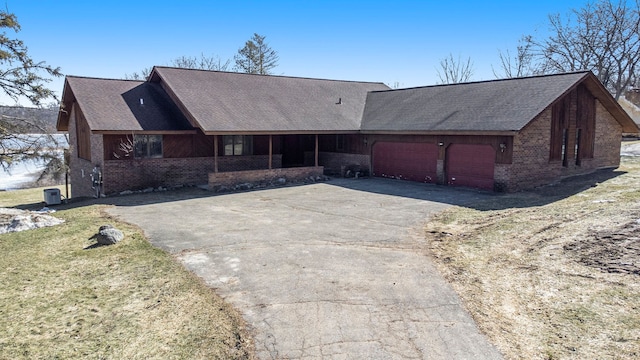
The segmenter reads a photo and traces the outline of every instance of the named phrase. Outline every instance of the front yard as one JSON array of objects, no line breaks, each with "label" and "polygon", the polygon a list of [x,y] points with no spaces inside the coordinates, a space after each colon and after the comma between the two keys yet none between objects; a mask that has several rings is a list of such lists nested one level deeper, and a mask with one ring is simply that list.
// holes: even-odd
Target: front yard
[{"label": "front yard", "polygon": [[640,357],[640,233],[640,158],[623,157],[621,168],[614,173],[600,172],[595,177],[580,177],[534,191],[496,196],[494,201],[471,208],[456,208],[440,214],[426,226],[427,246],[440,270],[451,283],[482,330],[508,359],[634,359]]},{"label": "front yard", "polygon": [[[239,314],[219,297],[199,279],[187,271],[168,254],[151,246],[139,229],[116,221],[104,214],[104,205],[90,205],[57,212],[53,215],[65,220],[64,224],[53,227],[0,235],[0,359],[246,359],[253,358],[252,341]],[[111,223],[124,231],[125,239],[116,245],[93,248],[90,239],[100,225]],[[0,208],[42,201],[42,188],[0,193]]]}]

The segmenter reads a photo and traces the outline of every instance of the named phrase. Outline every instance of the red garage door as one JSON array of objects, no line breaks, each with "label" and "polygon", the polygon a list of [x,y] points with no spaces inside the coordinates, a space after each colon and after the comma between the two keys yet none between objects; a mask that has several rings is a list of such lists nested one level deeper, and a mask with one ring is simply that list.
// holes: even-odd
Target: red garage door
[{"label": "red garage door", "polygon": [[453,144],[447,148],[446,165],[447,182],[449,185],[470,187],[493,190],[494,178],[495,150],[489,145]]},{"label": "red garage door", "polygon": [[437,144],[423,143],[376,142],[373,149],[373,176],[392,178],[414,181],[431,183],[435,183],[437,178],[437,167],[438,149]]}]

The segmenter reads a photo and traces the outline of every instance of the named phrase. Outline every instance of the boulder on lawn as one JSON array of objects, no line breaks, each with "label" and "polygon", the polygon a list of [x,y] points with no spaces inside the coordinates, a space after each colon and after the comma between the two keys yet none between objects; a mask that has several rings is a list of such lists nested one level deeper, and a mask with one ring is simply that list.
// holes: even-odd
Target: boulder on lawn
[{"label": "boulder on lawn", "polygon": [[116,243],[120,241],[124,238],[124,234],[120,230],[116,228],[111,225],[104,225],[99,228],[98,233],[94,235],[91,239],[97,239],[98,244],[105,245],[111,245]]}]

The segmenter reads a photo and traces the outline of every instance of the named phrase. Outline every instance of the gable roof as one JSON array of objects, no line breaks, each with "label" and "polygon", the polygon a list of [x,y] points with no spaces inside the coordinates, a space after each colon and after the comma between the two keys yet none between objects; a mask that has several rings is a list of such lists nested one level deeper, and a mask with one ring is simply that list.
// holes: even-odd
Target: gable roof
[{"label": "gable roof", "polygon": [[[91,130],[95,132],[124,132],[139,131],[154,132],[188,130],[193,129],[184,116],[158,84],[140,81],[103,79],[67,76],[65,82],[62,100],[66,112],[70,112],[73,99],[77,102]],[[61,113],[58,119],[58,128],[63,129],[67,128],[69,114]]]},{"label": "gable roof", "polygon": [[193,124],[197,124],[206,134],[223,133],[284,133],[288,132],[307,133],[350,131],[359,131],[367,92],[391,89],[382,83],[343,81],[236,73],[161,67],[154,67],[149,80],[160,83]]},{"label": "gable roof", "polygon": [[148,81],[134,81],[66,76],[62,102],[66,111],[59,112],[57,130],[67,130],[71,106],[76,100],[92,132],[176,132],[193,131],[199,127],[205,134],[261,134],[363,132],[490,134],[512,134],[522,129],[545,109],[581,84],[587,87],[621,125],[625,133],[636,133],[640,131],[635,123],[591,72],[583,72],[393,90],[381,83],[360,82],[259,75],[163,67],[154,67]]},{"label": "gable roof", "polygon": [[522,129],[545,109],[581,83],[585,83],[594,96],[598,98],[624,128],[634,132],[638,131],[633,122],[590,71],[572,73],[446,85],[431,86],[369,93],[362,123],[361,130],[372,132],[459,132],[513,133]]}]

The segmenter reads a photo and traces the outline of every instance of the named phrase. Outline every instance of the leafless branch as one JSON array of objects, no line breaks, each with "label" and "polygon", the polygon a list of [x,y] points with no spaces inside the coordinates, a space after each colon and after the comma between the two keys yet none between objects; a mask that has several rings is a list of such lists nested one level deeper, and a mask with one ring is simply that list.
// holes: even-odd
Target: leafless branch
[{"label": "leafless branch", "polygon": [[437,74],[440,80],[439,84],[450,84],[468,82],[473,74],[473,64],[470,57],[465,60],[467,61],[462,60],[459,55],[456,60],[451,53],[448,58],[440,59],[440,69],[437,69]]}]

